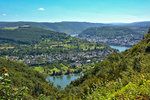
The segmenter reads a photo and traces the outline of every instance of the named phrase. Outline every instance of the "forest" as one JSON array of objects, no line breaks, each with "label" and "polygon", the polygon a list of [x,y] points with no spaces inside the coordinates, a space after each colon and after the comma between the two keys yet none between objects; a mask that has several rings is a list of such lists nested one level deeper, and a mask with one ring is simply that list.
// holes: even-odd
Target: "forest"
[{"label": "forest", "polygon": [[[52,97],[55,97],[55,95],[57,92],[58,91],[56,87],[53,87],[53,84],[48,84],[45,80],[45,78],[46,76],[36,71],[34,71],[34,69],[25,65],[21,63],[18,63],[1,58],[0,59],[0,93],[0,98],[1,100],[18,99],[18,98],[26,100],[38,99],[39,95],[42,94],[48,95]],[[21,98],[20,96],[21,94]]]},{"label": "forest", "polygon": [[[0,63],[1,68],[5,67],[9,70],[4,69],[3,68],[1,73],[6,73],[8,72],[10,74],[9,79],[13,81],[10,85],[15,86],[27,86],[29,89],[25,96],[24,94],[22,97],[25,98],[37,98],[37,94],[43,94],[40,98],[44,100],[49,99],[57,100],[72,99],[83,99],[87,100],[96,99],[108,99],[112,100],[117,99],[143,99],[148,100],[150,97],[150,65],[149,61],[150,53],[150,29],[148,33],[148,34],[144,36],[142,41],[132,47],[132,48],[121,53],[115,53],[110,55],[104,60],[94,65],[94,68],[89,71],[86,73],[80,78],[74,81],[68,86],[63,90],[59,91],[50,84],[45,83],[45,85],[42,85],[44,81],[44,80],[43,76],[39,73],[28,67],[22,64],[6,60],[1,58]],[[7,95],[7,93],[12,92],[10,88],[9,87],[9,91],[6,93],[2,91],[0,93],[3,94]],[[4,84],[0,83],[4,88],[2,89],[8,88]],[[34,83],[35,78],[36,79],[36,83]],[[39,79],[40,83],[37,83]],[[19,78],[16,76],[19,75]],[[37,88],[32,88],[32,87],[36,87]],[[10,80],[6,80],[4,81],[8,81]],[[37,89],[38,91],[34,90]],[[28,92],[29,95],[27,95]],[[27,82],[30,81],[32,82]]]},{"label": "forest", "polygon": [[89,36],[96,36],[106,38],[116,38],[114,37],[124,35],[133,34],[137,34],[135,35],[139,34],[133,30],[129,28],[121,27],[115,27],[109,26],[111,27],[95,27],[89,28],[85,30],[80,34],[79,33],[79,37],[82,36],[83,38],[84,35],[88,37]]},{"label": "forest", "polygon": [[79,34],[81,33],[88,28],[93,27],[102,27],[106,26],[110,27],[115,26],[121,26],[125,28],[127,27],[133,29],[133,30],[143,34],[144,32],[146,35],[147,31],[148,27],[149,29],[150,23],[149,21],[138,22],[128,23],[117,24],[113,23],[99,23],[83,22],[73,22],[69,21],[59,22],[52,23],[48,22],[26,22],[22,21],[20,22],[0,22],[0,29],[11,27],[17,27],[25,25],[28,25],[32,27],[36,27],[41,28],[48,29],[58,32],[69,34],[71,35],[72,34]]},{"label": "forest", "polygon": [[59,32],[63,33],[72,34],[77,34],[81,32],[87,28],[92,27],[100,26],[103,25],[101,26],[105,25],[101,23],[96,23],[80,22],[69,22],[65,21],[67,22],[58,22],[52,23],[48,22],[50,23],[46,22],[0,22],[0,28],[16,27],[17,26],[30,25],[32,27],[36,27],[41,28],[48,29]]},{"label": "forest", "polygon": [[76,97],[87,99],[108,99],[112,100],[117,99],[143,99],[148,100],[150,97],[150,70],[150,65],[149,61],[150,53],[150,29],[148,33],[148,34],[144,36],[142,41],[132,47],[132,48],[121,53],[116,53],[112,54],[107,58],[104,61],[97,63],[93,69],[85,74],[83,77],[71,83],[72,84],[65,89],[71,89],[70,91],[74,90],[80,87],[80,91],[76,90]]},{"label": "forest", "polygon": [[[40,28],[33,27],[27,26],[22,26],[20,27],[8,27],[4,29],[0,29],[0,56],[2,56],[7,59],[18,62],[21,62],[29,66],[34,68],[34,70],[38,71],[45,74],[52,75],[62,75],[72,73],[78,73],[85,72],[90,69],[92,68],[88,65],[91,65],[92,67],[91,63],[95,63],[100,60],[104,59],[109,54],[115,52],[117,52],[117,50],[113,49],[106,45],[101,43],[95,43],[84,40],[82,40],[72,37],[71,36],[66,34]],[[90,60],[90,63],[86,62]]]},{"label": "forest", "polygon": [[111,45],[126,46],[131,47],[137,43],[142,40],[143,35],[147,33],[148,30],[148,26],[143,25],[135,26],[131,24],[132,25],[121,25],[109,26],[93,27],[87,29],[81,32],[78,36],[78,38],[87,40],[88,41],[93,42],[102,43],[106,44]]},{"label": "forest", "polygon": [[150,0],[0,0],[0,100],[150,100],[150,12]]},{"label": "forest", "polygon": [[39,28],[34,28],[30,27],[24,28],[20,27],[16,29],[1,29],[0,32],[0,47],[15,47],[9,50],[5,49],[1,49],[0,54],[1,55],[9,54],[11,56],[20,56],[25,54],[30,55],[49,54],[53,54],[73,52],[80,52],[96,50],[114,50],[109,47],[109,46],[99,43],[95,43],[89,42],[85,40],[82,40],[75,38],[72,37],[63,33],[55,32],[56,31],[47,30]]}]

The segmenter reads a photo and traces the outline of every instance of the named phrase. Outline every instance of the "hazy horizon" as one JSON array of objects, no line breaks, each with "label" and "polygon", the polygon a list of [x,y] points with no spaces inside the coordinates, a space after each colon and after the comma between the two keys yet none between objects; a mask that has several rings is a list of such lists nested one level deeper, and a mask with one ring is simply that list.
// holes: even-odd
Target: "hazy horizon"
[{"label": "hazy horizon", "polygon": [[81,22],[86,23],[97,23],[108,24],[112,24],[110,23],[115,24],[126,24],[131,23],[144,22],[150,22],[148,19],[147,21],[143,21],[129,22],[95,22],[81,21],[63,21],[53,22],[49,22],[35,21],[0,21],[1,22],[31,22],[35,23],[33,22],[38,23],[56,23],[69,22],[77,22],[81,23],[79,22],[83,23]]}]

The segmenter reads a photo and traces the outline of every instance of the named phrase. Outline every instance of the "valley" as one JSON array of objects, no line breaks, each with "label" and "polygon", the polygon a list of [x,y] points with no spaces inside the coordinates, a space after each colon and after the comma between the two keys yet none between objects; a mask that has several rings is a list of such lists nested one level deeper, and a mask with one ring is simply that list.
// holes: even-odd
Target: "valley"
[{"label": "valley", "polygon": [[141,36],[139,35],[135,35],[129,34],[131,35],[118,36],[110,38],[99,37],[91,36],[81,38],[79,39],[84,39],[88,41],[93,42],[102,43],[110,45],[122,46],[131,47],[137,43],[142,40],[142,34]]},{"label": "valley", "polygon": [[104,43],[104,44],[120,46],[124,46],[131,47],[137,43],[142,40],[143,35],[147,33],[148,29],[148,25],[143,28],[143,30],[141,27],[134,25],[136,26],[129,26],[131,27],[124,25],[120,25],[122,26],[111,26],[99,27],[95,27],[89,28],[81,32],[78,36],[78,38],[90,41],[91,42]]},{"label": "valley", "polygon": [[106,58],[110,53],[119,52],[115,49],[113,49],[108,46],[101,43],[97,43],[89,42],[85,40],[81,40],[70,36],[66,34],[53,31],[40,28],[31,27],[29,26],[23,26],[14,29],[10,28],[5,29],[1,29],[0,32],[1,36],[0,37],[0,46],[1,48],[0,55],[8,60],[26,64],[27,65],[34,68],[37,71],[44,74],[56,76],[54,75],[61,75],[75,73],[82,73],[87,71],[91,69],[93,64]]},{"label": "valley", "polygon": [[149,14],[150,6],[150,0],[0,0],[0,100],[150,100],[150,12]]},{"label": "valley", "polygon": [[[109,95],[103,97],[103,94],[98,90],[104,88],[103,93],[106,95],[107,85],[112,84],[117,84],[121,88],[114,89],[110,87],[112,95],[116,91],[121,91],[118,89],[124,88],[129,85],[130,80],[126,80],[126,74],[131,72],[134,76],[139,78],[139,75],[144,75],[144,77],[147,77],[143,86],[144,88],[148,86],[149,79],[148,75],[149,71],[147,68],[149,65],[143,65],[144,62],[147,62],[146,58],[149,52],[149,35],[144,35],[147,29],[148,28],[144,28],[144,32],[140,34],[136,31],[124,27],[108,26],[97,28],[90,28],[84,31],[80,34],[71,36],[64,33],[61,33],[50,30],[37,27],[33,27],[26,25],[21,26],[13,28],[14,27],[8,27],[0,30],[0,55],[1,57],[0,66],[7,67],[14,87],[18,85],[21,89],[21,86],[27,86],[27,87],[33,88],[26,93],[31,94],[23,97],[30,98],[39,97],[38,95],[42,93],[45,94],[40,98],[59,99],[68,99],[73,97],[76,99],[95,99],[95,97],[100,98],[108,99],[109,98],[115,98],[120,99],[120,94],[119,97]],[[149,91],[145,88],[146,94],[141,94],[148,98],[150,97],[147,94]],[[144,61],[139,63],[140,60],[136,60],[144,56],[143,52],[146,56],[142,60]],[[35,85],[35,80],[36,78],[38,81]],[[21,77],[19,77],[19,73],[22,73]],[[112,85],[112,86],[116,88],[116,85]],[[127,91],[125,95],[129,95]],[[98,92],[101,96],[97,96]],[[138,89],[142,92],[141,88]],[[130,63],[127,61],[129,59]],[[131,81],[133,78],[131,76]],[[139,79],[140,81],[144,79]],[[15,71],[15,75],[13,74]],[[132,84],[134,84],[134,80]],[[135,85],[139,85],[138,83]],[[29,75],[28,77],[27,72]]]},{"label": "valley", "polygon": [[114,99],[118,100],[123,99],[149,99],[150,97],[149,93],[150,93],[149,87],[150,85],[150,78],[149,74],[150,70],[150,65],[149,61],[150,53],[149,55],[150,49],[149,41],[150,39],[150,29],[148,33],[149,34],[145,35],[144,34],[143,40],[138,43],[131,48],[121,53],[117,53],[111,54],[104,60],[95,64],[95,67],[86,73],[85,72],[84,76],[74,81],[65,89],[66,91],[70,89],[70,93],[72,90],[76,91],[76,98],[89,99],[103,99],[105,100],[110,99],[110,100]]}]

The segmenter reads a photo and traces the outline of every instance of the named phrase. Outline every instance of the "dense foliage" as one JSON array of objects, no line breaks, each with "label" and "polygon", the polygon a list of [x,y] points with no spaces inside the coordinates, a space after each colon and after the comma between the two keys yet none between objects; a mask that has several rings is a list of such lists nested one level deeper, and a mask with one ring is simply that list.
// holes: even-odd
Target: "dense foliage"
[{"label": "dense foliage", "polygon": [[146,23],[145,25],[143,24],[139,25],[133,24],[124,24],[122,25],[113,25],[101,27],[95,27],[89,28],[85,30],[79,34],[78,38],[87,40],[91,42],[104,43],[104,44],[113,45],[124,46],[128,46],[130,47],[134,45],[140,41],[142,40],[143,35],[147,33],[149,27]]},{"label": "dense foliage", "polygon": [[93,43],[83,40],[81,40],[77,39],[65,34],[52,31],[39,28],[32,28],[30,27],[24,28],[20,27],[22,28],[12,29],[14,30],[6,29],[1,29],[0,32],[0,46],[1,52],[0,50],[0,55],[18,56],[27,55],[36,55],[45,54],[49,55],[52,54],[69,53],[82,52],[86,51],[99,50],[112,50],[110,47],[103,44],[97,43]]},{"label": "dense foliage", "polygon": [[[59,91],[51,84],[46,84],[44,75],[21,63],[18,63],[7,60],[0,58],[0,64],[1,70],[4,66],[5,67],[7,68],[10,76],[11,81],[11,85],[14,87],[20,88],[24,87],[24,86],[29,88],[28,92],[26,93],[30,94],[26,96],[27,99],[31,99],[36,98],[43,100],[55,100],[76,99],[74,100],[81,99],[89,100],[94,99],[101,99],[103,100],[108,99],[112,100],[116,99],[120,100],[121,99],[142,99],[149,100],[150,98],[150,42],[150,29],[148,33],[148,34],[144,36],[142,41],[132,47],[132,48],[121,53],[116,53],[109,55],[109,57],[98,63],[93,66],[95,67],[83,75],[81,78],[74,81],[68,86],[63,90]],[[109,49],[110,48],[104,45],[103,44],[103,49],[101,48],[102,44],[96,44],[85,41],[80,40],[73,38],[69,37],[71,38],[68,38],[69,42],[65,40],[66,44],[69,43],[73,43],[69,45],[71,46],[72,45],[76,47],[77,46],[72,44],[79,44],[77,48],[84,46],[81,50],[82,51],[90,50],[91,46],[94,47],[92,50],[106,50],[104,48],[105,48]],[[45,38],[48,36],[44,36],[44,41],[38,41],[38,45],[35,41],[37,40],[35,39],[29,38],[30,43],[24,39],[22,44],[19,40],[19,44],[24,45],[30,46],[29,43],[35,44],[34,47],[38,46],[44,48],[43,44],[44,45],[46,45],[51,41],[48,41],[49,38]],[[13,37],[9,36],[15,41],[8,45],[16,45],[18,44],[17,37]],[[62,42],[61,43],[61,45],[57,45],[58,47],[65,46],[63,40],[59,41],[58,39],[58,43]],[[87,43],[86,49],[85,47],[86,46],[78,43]],[[6,43],[10,43],[8,38]],[[62,64],[62,67],[65,68],[65,65]],[[76,48],[71,48],[72,51]],[[0,93],[4,93],[1,90]],[[10,79],[6,80],[8,82],[9,80]],[[6,87],[3,89],[6,90]],[[4,47],[4,44],[0,44],[3,45]],[[101,46],[98,48],[96,47]],[[15,30],[10,30],[13,31]],[[37,37],[38,39],[38,34]],[[16,47],[15,48],[17,51]],[[40,49],[39,47],[38,50]]]},{"label": "dense foliage", "polygon": [[73,60],[70,59],[74,58],[81,62],[80,66],[81,66],[86,63],[86,60],[89,60],[95,62],[94,59],[98,59],[101,57],[89,58],[87,59],[86,57],[94,52],[98,52],[102,53],[101,58],[107,57],[106,56],[106,54],[117,51],[115,50],[110,48],[110,47],[100,43],[95,43],[89,42],[85,40],[81,40],[72,37],[63,33],[56,32],[44,29],[31,27],[29,26],[21,26],[23,27],[18,27],[10,28],[0,29],[0,56],[3,56],[7,58],[5,59],[17,58],[13,61],[23,62],[31,66],[35,67],[34,69],[42,73],[45,73],[51,75],[59,75],[73,73],[77,73],[84,72],[90,69],[89,66],[83,67],[77,67],[72,64],[77,64],[77,62]]},{"label": "dense foliage", "polygon": [[[52,84],[48,84],[45,80],[45,76],[36,71],[35,71],[31,68],[30,68],[27,66],[21,63],[11,62],[13,61],[8,61],[4,59],[0,58],[0,69],[3,69],[1,68],[6,67],[8,71],[9,75],[8,81],[11,80],[11,86],[15,88],[20,88],[27,87],[29,90],[26,92],[30,95],[26,96],[26,98],[30,98],[31,99],[33,95],[33,97],[37,97],[41,94],[48,95],[52,97],[55,97],[55,95],[58,90],[54,87],[53,86]],[[1,76],[3,72],[1,70]]]},{"label": "dense foliage", "polygon": [[47,29],[53,30],[59,32],[61,32],[69,34],[78,34],[85,30],[86,29],[92,27],[108,26],[119,26],[128,27],[135,30],[136,31],[140,33],[147,32],[148,27],[150,26],[150,22],[149,21],[145,22],[141,22],[129,23],[118,24],[110,23],[106,24],[102,23],[96,23],[80,22],[65,22],[49,23],[44,22],[46,23],[41,22],[43,23],[31,22],[0,22],[0,28],[16,27],[17,26],[30,25],[32,27],[37,27]]},{"label": "dense foliage", "polygon": [[149,73],[143,74],[133,73],[135,74],[131,76],[129,80],[128,78],[128,83],[126,84],[124,84],[125,79],[119,79],[103,83],[98,84],[94,84],[94,88],[95,87],[92,91],[92,89],[89,90],[88,95],[87,97],[85,94],[85,98],[91,100],[95,99],[95,98],[99,100],[115,100],[113,99],[118,100],[124,100],[128,99],[132,100],[136,99],[141,100],[146,100],[150,99],[150,87],[149,89],[150,83],[150,75]]},{"label": "dense foliage", "polygon": [[98,26],[94,27],[90,27],[80,33],[79,36],[79,37],[83,36],[81,37],[90,36],[88,37],[93,36],[97,36],[105,38],[113,38],[117,36],[121,36],[125,35],[134,34],[142,36],[144,34],[146,34],[148,29],[150,25],[150,22],[148,21],[146,22],[139,22],[124,24],[126,23],[121,24],[117,24],[113,23],[115,24],[112,23],[97,27]]},{"label": "dense foliage", "polygon": [[65,22],[49,23],[44,22],[46,23],[42,22],[43,23],[32,22],[0,22],[0,28],[16,27],[17,26],[30,25],[32,27],[37,27],[47,29],[53,30],[59,32],[61,32],[69,34],[77,34],[86,29],[86,28],[99,26],[103,26],[105,24],[100,23],[96,23],[80,22]]},{"label": "dense foliage", "polygon": [[11,40],[15,42],[19,42],[18,43],[20,42],[25,44],[29,44],[33,43],[31,44],[39,43],[40,40],[45,38],[49,38],[52,41],[59,42],[57,41],[62,42],[66,39],[68,39],[71,37],[67,35],[62,33],[60,35],[60,33],[49,30],[47,30],[39,28],[23,27],[18,27],[20,28],[12,29],[1,29],[0,32],[0,36],[1,40],[8,40],[12,41]]},{"label": "dense foliage", "polygon": [[85,30],[80,34],[79,33],[79,37],[82,36],[80,37],[88,36],[86,37],[95,36],[106,38],[113,38],[117,36],[121,36],[131,34],[136,34],[138,33],[128,28],[123,27],[109,26],[110,27],[106,26],[108,27],[95,27],[89,28]]},{"label": "dense foliage", "polygon": [[11,83],[11,79],[10,81],[8,71],[5,67],[2,69],[1,68],[2,72],[0,76],[0,100],[4,100],[17,99],[22,99],[28,94],[25,93],[27,89],[26,87],[21,88],[23,89],[14,88]]},{"label": "dense foliage", "polygon": [[150,97],[150,92],[149,88],[150,84],[150,76],[149,78],[150,68],[150,29],[148,33],[148,34],[144,36],[143,40],[137,44],[132,47],[131,49],[127,50],[122,53],[118,53],[112,54],[107,58],[103,61],[96,64],[94,69],[93,69],[85,74],[84,76],[77,80],[71,83],[71,85],[66,88],[66,91],[74,91],[76,96],[76,98],[97,99],[95,98],[104,99],[112,99],[110,100],[117,99],[146,99],[148,100]]}]

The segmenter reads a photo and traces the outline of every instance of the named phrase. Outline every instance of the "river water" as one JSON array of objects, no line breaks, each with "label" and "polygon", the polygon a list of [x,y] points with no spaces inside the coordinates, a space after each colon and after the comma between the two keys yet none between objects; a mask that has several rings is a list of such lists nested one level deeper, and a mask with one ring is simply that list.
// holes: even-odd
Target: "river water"
[{"label": "river water", "polygon": [[110,45],[111,48],[117,49],[121,52],[127,50],[128,49],[132,47],[119,46],[114,46]]},{"label": "river water", "polygon": [[82,76],[84,75],[82,74],[68,74],[70,75],[56,76],[50,76],[46,78],[47,82],[49,79],[51,83],[52,82],[55,84],[53,85],[57,87],[59,84],[63,90],[67,85],[68,85],[72,82],[71,81],[75,80],[81,77]]},{"label": "river water", "polygon": [[[82,74],[70,74],[70,75],[56,76],[50,76],[46,78],[47,82],[49,79],[49,81],[54,83],[55,84],[53,85],[57,87],[58,85],[61,86],[62,90],[63,89],[68,85],[72,82],[71,81],[75,80],[81,77],[82,76],[84,75]],[[125,51],[125,50],[130,48],[130,47],[116,46],[109,46],[112,48],[118,49],[120,52]]]},{"label": "river water", "polygon": [[70,36],[74,37],[78,36],[78,34],[73,34]]}]

